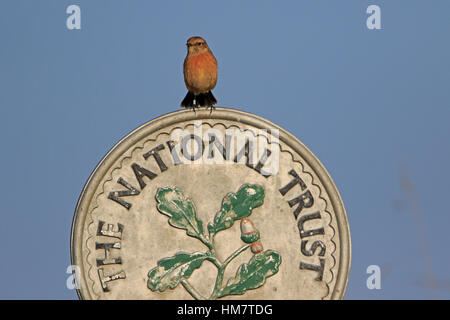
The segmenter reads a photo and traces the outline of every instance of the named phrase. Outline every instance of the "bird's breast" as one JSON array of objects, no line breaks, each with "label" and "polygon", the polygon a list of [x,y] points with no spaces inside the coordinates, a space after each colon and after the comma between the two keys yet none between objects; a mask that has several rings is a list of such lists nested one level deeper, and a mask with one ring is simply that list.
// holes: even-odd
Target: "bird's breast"
[{"label": "bird's breast", "polygon": [[207,92],[211,90],[215,87],[217,80],[217,63],[215,58],[210,52],[206,52],[200,54],[188,55],[185,60],[184,67],[184,71],[185,83],[188,90],[194,93],[202,93]]}]

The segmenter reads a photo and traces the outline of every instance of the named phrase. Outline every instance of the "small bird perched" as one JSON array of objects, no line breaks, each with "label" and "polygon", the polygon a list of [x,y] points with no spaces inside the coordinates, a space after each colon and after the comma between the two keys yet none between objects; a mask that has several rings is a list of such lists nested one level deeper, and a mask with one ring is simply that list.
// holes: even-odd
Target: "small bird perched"
[{"label": "small bird perched", "polygon": [[192,37],[187,40],[187,55],[184,62],[184,78],[185,84],[188,90],[187,94],[181,103],[181,107],[189,108],[208,107],[212,110],[213,106],[217,101],[211,91],[216,86],[217,78],[217,62],[206,41],[200,37]]}]

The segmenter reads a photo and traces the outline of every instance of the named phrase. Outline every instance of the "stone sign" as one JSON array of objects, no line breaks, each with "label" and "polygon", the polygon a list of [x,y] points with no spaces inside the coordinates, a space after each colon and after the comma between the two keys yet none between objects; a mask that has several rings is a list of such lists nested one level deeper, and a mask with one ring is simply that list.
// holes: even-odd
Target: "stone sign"
[{"label": "stone sign", "polygon": [[159,117],[139,127],[116,144],[95,169],[85,186],[78,203],[73,221],[71,246],[72,262],[80,268],[78,297],[86,299],[340,299],[344,296],[350,265],[350,237],[347,219],[342,200],[333,181],[319,160],[292,134],[263,118],[244,112],[226,108],[216,108],[213,112],[182,110]]}]

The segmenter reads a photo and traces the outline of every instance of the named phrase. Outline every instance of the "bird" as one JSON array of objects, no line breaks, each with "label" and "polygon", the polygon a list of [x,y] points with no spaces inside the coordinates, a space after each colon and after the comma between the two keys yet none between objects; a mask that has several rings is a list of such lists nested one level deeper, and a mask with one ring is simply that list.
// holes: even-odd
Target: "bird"
[{"label": "bird", "polygon": [[188,91],[180,106],[186,108],[192,108],[195,112],[195,108],[204,107],[213,109],[217,101],[211,91],[216,87],[218,70],[217,67],[217,61],[207,43],[202,37],[195,36],[187,39],[187,54],[183,66],[184,79],[186,87]]}]

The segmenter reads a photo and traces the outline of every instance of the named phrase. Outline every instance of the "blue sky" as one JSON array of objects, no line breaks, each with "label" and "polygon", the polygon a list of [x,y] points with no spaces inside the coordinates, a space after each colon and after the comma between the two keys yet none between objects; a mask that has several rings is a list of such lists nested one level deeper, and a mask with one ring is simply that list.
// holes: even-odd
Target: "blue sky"
[{"label": "blue sky", "polygon": [[[424,1],[364,1],[186,1],[180,2],[107,0],[85,1],[48,0],[44,1],[4,0],[0,6],[0,92],[2,151],[1,217],[0,232],[0,299],[76,299],[76,293],[66,288],[66,269],[70,262],[70,229],[76,202],[85,182],[98,162],[117,141],[139,125],[160,115],[175,110],[186,93],[182,76],[182,63],[186,53],[185,40],[193,35],[201,35],[207,40],[219,63],[219,79],[214,93],[221,106],[237,108],[267,118],[293,133],[313,151],[333,177],[346,206],[352,237],[352,265],[346,299],[450,299],[450,257],[448,252],[450,219],[448,201],[450,173],[450,41],[450,2],[446,0]],[[65,9],[73,3],[81,7],[81,30],[67,30]],[[382,272],[381,290],[368,290],[366,267],[379,264]],[[373,3],[381,7],[381,30],[368,30],[366,8]]]}]

